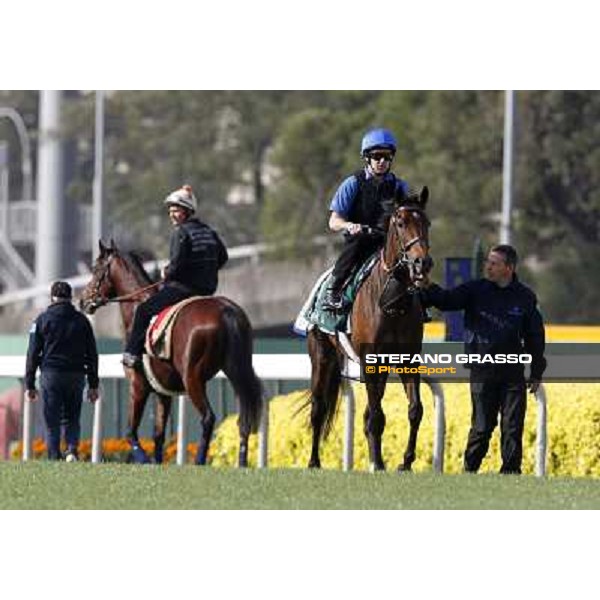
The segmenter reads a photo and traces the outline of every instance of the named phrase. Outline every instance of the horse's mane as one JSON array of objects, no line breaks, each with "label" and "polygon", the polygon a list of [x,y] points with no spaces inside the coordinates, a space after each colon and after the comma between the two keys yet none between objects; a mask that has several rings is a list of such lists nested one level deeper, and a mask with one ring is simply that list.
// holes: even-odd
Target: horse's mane
[{"label": "horse's mane", "polygon": [[138,276],[142,282],[149,284],[153,282],[151,278],[144,268],[142,260],[140,256],[134,251],[130,251],[125,254],[126,258],[127,258],[130,265]]}]

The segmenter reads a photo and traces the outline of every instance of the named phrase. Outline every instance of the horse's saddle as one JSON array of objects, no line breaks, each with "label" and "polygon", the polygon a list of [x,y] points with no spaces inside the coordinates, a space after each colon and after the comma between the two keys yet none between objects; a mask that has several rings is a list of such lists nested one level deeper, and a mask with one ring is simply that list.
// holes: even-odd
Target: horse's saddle
[{"label": "horse's saddle", "polygon": [[196,296],[186,299],[172,306],[165,308],[156,316],[152,320],[146,334],[145,348],[147,355],[164,360],[170,360],[172,353],[172,330],[177,316],[182,309],[192,302],[196,301],[200,297]]},{"label": "horse's saddle", "polygon": [[161,360],[170,360],[172,355],[172,334],[173,326],[179,313],[185,306],[199,298],[200,297],[196,296],[184,300],[176,304],[163,309],[159,314],[153,317],[146,333],[145,352],[142,357],[145,375],[153,389],[159,393],[172,396],[180,394],[184,392],[183,388],[168,388],[163,385],[153,370],[151,358],[157,358]]},{"label": "horse's saddle", "polygon": [[351,308],[360,287],[378,261],[380,252],[376,252],[360,266],[346,283],[343,290],[343,308],[337,311],[324,310],[323,303],[330,285],[333,268],[328,269],[320,276],[300,312],[294,324],[294,331],[301,335],[305,335],[315,326],[326,333],[333,334],[340,331],[350,333],[350,320]]}]

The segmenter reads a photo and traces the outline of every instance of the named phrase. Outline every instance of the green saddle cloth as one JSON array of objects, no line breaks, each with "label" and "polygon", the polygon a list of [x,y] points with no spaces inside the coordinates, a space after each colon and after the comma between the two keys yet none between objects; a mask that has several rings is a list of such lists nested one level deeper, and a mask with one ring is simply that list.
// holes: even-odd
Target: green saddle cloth
[{"label": "green saddle cloth", "polygon": [[343,307],[337,311],[323,310],[323,302],[332,279],[331,269],[327,277],[322,276],[322,280],[312,293],[312,301],[307,302],[300,316],[304,317],[305,321],[325,332],[333,334],[337,331],[350,332],[350,317],[352,306],[361,285],[371,271],[380,256],[378,251],[363,263],[343,290]]}]

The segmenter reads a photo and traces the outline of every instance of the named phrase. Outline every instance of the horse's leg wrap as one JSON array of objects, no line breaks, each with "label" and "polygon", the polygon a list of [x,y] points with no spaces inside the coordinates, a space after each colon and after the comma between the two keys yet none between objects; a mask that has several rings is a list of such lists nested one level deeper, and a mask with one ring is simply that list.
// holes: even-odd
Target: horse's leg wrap
[{"label": "horse's leg wrap", "polygon": [[385,465],[382,454],[382,437],[386,422],[385,415],[380,405],[369,404],[364,415],[364,431],[368,441],[370,461],[373,470],[385,470]]},{"label": "horse's leg wrap", "polygon": [[210,442],[214,428],[215,420],[215,414],[210,410],[202,421],[203,429],[196,456],[196,465],[204,465],[206,464]]},{"label": "horse's leg wrap", "polygon": [[240,440],[239,452],[238,463],[239,468],[246,468],[248,465],[248,440],[246,439],[244,440]]},{"label": "horse's leg wrap", "polygon": [[146,453],[140,444],[138,439],[130,439],[130,446],[131,444],[133,462],[140,464],[146,464],[150,462],[148,455]]},{"label": "horse's leg wrap", "polygon": [[409,398],[408,416],[410,427],[406,450],[404,455],[403,462],[398,468],[399,471],[411,471],[413,463],[416,457],[416,450],[417,438],[419,429],[423,414],[423,406],[416,388],[411,392],[407,391]]},{"label": "horse's leg wrap", "polygon": [[166,434],[166,428],[171,409],[172,399],[170,396],[165,396],[161,395],[158,397],[159,401],[157,406],[154,433],[154,460],[156,464],[162,464],[164,457],[164,446]]}]

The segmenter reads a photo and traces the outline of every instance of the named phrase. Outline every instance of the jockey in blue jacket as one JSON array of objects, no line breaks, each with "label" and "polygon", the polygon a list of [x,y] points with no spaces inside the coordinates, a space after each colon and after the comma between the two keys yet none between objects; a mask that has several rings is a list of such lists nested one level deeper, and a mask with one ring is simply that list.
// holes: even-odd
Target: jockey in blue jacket
[{"label": "jockey in blue jacket", "polygon": [[[361,155],[365,163],[364,168],[348,177],[341,183],[334,196],[330,205],[329,228],[335,232],[344,232],[346,239],[345,246],[335,264],[330,285],[324,300],[324,309],[337,310],[343,308],[342,289],[355,267],[381,247],[384,240],[383,223],[392,201],[400,191],[405,193],[409,190],[407,182],[397,177],[390,171],[397,148],[397,143],[393,134],[387,129],[377,128],[369,131],[364,135],[361,145]],[[374,229],[380,233],[365,233],[363,225]]]}]

